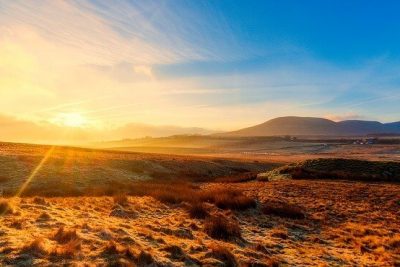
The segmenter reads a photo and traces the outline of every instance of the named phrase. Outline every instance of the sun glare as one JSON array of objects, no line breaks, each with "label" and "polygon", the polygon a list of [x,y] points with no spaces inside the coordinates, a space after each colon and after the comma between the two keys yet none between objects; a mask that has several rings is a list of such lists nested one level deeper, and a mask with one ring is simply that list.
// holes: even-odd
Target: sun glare
[{"label": "sun glare", "polygon": [[55,122],[60,125],[68,127],[80,127],[84,126],[87,122],[87,119],[79,113],[62,113],[64,114],[60,114],[56,117]]}]

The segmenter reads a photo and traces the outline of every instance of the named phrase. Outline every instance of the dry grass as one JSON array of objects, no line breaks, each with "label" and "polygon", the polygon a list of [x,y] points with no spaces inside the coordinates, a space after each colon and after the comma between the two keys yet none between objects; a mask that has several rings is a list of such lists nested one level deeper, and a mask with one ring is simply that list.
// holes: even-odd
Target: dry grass
[{"label": "dry grass", "polygon": [[152,255],[149,253],[145,251],[141,251],[137,258],[137,265],[141,267],[147,266],[151,266],[153,265],[158,266],[156,265],[155,265],[155,261]]},{"label": "dry grass", "polygon": [[50,250],[49,245],[47,240],[43,238],[37,238],[30,243],[30,244],[23,246],[20,252],[22,254],[26,254],[30,256],[37,257],[43,257],[49,254]]},{"label": "dry grass", "polygon": [[[21,196],[28,197],[40,196],[45,197],[76,196],[112,196],[116,194],[126,193],[128,187],[134,182],[153,180],[166,182],[171,182],[177,179],[189,182],[204,182],[213,181],[220,177],[240,175],[244,173],[265,171],[276,165],[265,162],[257,162],[245,160],[219,159],[191,156],[178,156],[108,151],[68,147],[55,147],[53,151],[34,179],[29,184]],[[5,143],[0,142],[0,184],[11,177],[14,183],[8,183],[3,192],[5,196],[12,196],[16,194],[28,175],[32,172],[50,148],[49,146]]]},{"label": "dry grass", "polygon": [[394,249],[400,249],[400,234],[398,234],[394,236],[388,240],[387,244],[389,248]]},{"label": "dry grass", "polygon": [[129,204],[129,200],[126,194],[117,194],[119,195],[114,195],[113,198],[114,203],[122,206],[125,206]]},{"label": "dry grass", "polygon": [[215,182],[226,183],[239,183],[248,182],[257,179],[257,172],[244,172],[246,173],[241,173],[239,174],[226,176],[215,179]]},{"label": "dry grass", "polygon": [[40,205],[41,205],[45,206],[49,204],[45,201],[45,199],[41,197],[35,197],[32,202],[33,203]]},{"label": "dry grass", "polygon": [[188,211],[191,218],[202,219],[203,219],[210,215],[209,214],[204,204],[202,203],[195,203],[191,204]]},{"label": "dry grass", "polygon": [[214,192],[210,193],[213,194],[214,198],[214,202],[216,206],[222,209],[243,210],[256,207],[256,201],[252,198],[246,196],[241,193],[242,192],[227,190],[223,190]]},{"label": "dry grass", "polygon": [[10,201],[5,200],[1,200],[0,203],[0,216],[11,214],[15,213],[14,212],[14,209],[12,205],[8,202]]},{"label": "dry grass", "polygon": [[[318,181],[289,180],[285,181],[224,184],[224,189],[234,192],[243,192],[250,198],[258,198],[261,204],[273,200],[303,207],[307,212],[307,220],[295,220],[280,216],[264,216],[260,209],[252,211],[238,211],[222,210],[214,205],[214,199],[209,192],[220,192],[222,185],[215,183],[203,184],[199,187],[187,184],[183,187],[196,192],[207,192],[204,201],[167,205],[149,196],[138,197],[130,196],[125,207],[115,203],[112,197],[44,198],[36,203],[47,202],[47,205],[35,204],[33,199],[13,199],[8,202],[18,204],[18,214],[11,217],[0,217],[1,258],[0,265],[13,266],[80,265],[91,263],[98,266],[159,266],[226,266],[230,264],[241,266],[300,266],[304,265],[339,266],[395,266],[400,251],[398,231],[399,217],[399,205],[394,201],[400,193],[398,184],[373,184]],[[200,209],[205,208],[210,215],[203,220],[192,219],[189,210],[195,203],[201,203]],[[117,207],[127,211],[136,210],[137,217],[116,216],[112,213]],[[43,212],[51,215],[51,220],[38,222],[34,219]],[[230,252],[211,251],[212,244],[218,244]],[[13,227],[14,222],[26,221],[21,229]]]},{"label": "dry grass", "polygon": [[54,257],[67,258],[73,258],[81,249],[81,245],[82,243],[80,239],[74,239],[70,241],[61,245],[55,246],[52,250],[50,254],[50,256]]},{"label": "dry grass", "polygon": [[38,216],[37,221],[47,221],[51,219],[51,217],[47,212],[43,212]]},{"label": "dry grass", "polygon": [[288,231],[286,229],[282,228],[276,228],[271,231],[271,236],[274,237],[282,239],[287,239],[288,237]]},{"label": "dry grass", "polygon": [[[41,185],[37,199],[18,198],[7,200],[9,205],[19,205],[14,216],[0,216],[0,265],[23,266],[81,265],[108,266],[276,266],[280,264],[291,266],[396,266],[400,252],[400,239],[398,229],[400,215],[399,184],[378,184],[312,180],[288,180],[268,183],[256,182],[236,183],[234,178],[230,183],[204,183],[194,185],[190,182],[171,182],[168,176],[164,181],[128,182],[124,174],[137,175],[146,161],[132,161],[121,158],[103,159],[103,154],[91,155],[87,151],[76,157],[81,162],[86,156],[87,170],[100,170],[89,175],[82,169],[74,176],[56,176],[64,171],[51,173],[51,168],[47,168],[33,181],[32,185]],[[185,159],[181,158],[173,162],[172,158],[151,156],[149,166],[154,167],[161,162],[158,172],[162,172],[163,168],[180,168],[183,179],[190,171],[180,165]],[[74,170],[74,158],[64,161],[61,154],[48,164],[53,167],[61,166],[66,171]],[[117,172],[104,183],[102,167],[112,166],[117,170],[125,169],[124,173]],[[52,177],[60,177],[60,186],[52,183]],[[196,162],[199,169],[191,173],[202,173],[202,162]],[[77,194],[85,197],[58,197],[65,195]],[[43,198],[43,192],[58,198]],[[29,194],[35,194],[35,187],[31,187]],[[206,163],[205,176],[210,168]],[[215,164],[226,164],[215,159]],[[218,175],[226,176],[226,172],[221,171]],[[93,191],[89,190],[87,185],[93,185]],[[222,247],[213,249],[213,243]],[[95,174],[101,175],[99,179],[94,179]],[[92,162],[93,157],[99,160]]]},{"label": "dry grass", "polygon": [[212,216],[207,218],[204,223],[204,231],[211,237],[218,240],[233,241],[237,241],[242,239],[241,230],[239,225],[236,221],[228,219],[221,215],[219,216]]},{"label": "dry grass", "polygon": [[68,243],[72,241],[78,240],[80,239],[76,231],[76,229],[66,229],[62,226],[56,231],[52,237],[52,240],[54,240],[58,242],[60,244],[64,244]]},{"label": "dry grass", "polygon": [[264,203],[263,202],[262,211],[264,214],[277,216],[285,218],[296,219],[303,219],[305,218],[305,214],[303,210],[303,209],[296,205],[281,201],[271,200],[269,200]]},{"label": "dry grass", "polygon": [[252,198],[245,196],[242,192],[228,188],[221,187],[214,189],[200,189],[195,187],[189,183],[174,183],[170,184],[164,183],[157,183],[147,182],[132,186],[129,192],[130,194],[140,196],[149,195],[164,203],[171,204],[178,204],[184,202],[192,203],[196,205],[203,202],[211,203],[222,209],[243,210],[256,207],[256,201]]},{"label": "dry grass", "polygon": [[400,162],[394,162],[372,161],[338,158],[321,158],[317,159],[311,159],[300,162],[287,165],[268,172],[261,176],[259,180],[268,179],[274,179],[274,177],[287,177],[295,179],[324,179],[347,180],[356,181],[354,180],[370,181],[400,182]]},{"label": "dry grass", "polygon": [[227,247],[214,243],[210,245],[210,247],[212,252],[212,256],[221,261],[224,265],[224,266],[235,267],[239,266],[239,264],[235,256]]}]

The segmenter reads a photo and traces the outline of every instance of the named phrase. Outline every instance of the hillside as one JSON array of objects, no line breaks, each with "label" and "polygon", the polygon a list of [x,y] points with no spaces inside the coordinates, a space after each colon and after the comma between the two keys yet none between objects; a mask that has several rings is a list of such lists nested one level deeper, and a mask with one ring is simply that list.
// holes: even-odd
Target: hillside
[{"label": "hillside", "polygon": [[400,182],[400,163],[396,162],[372,161],[350,159],[338,158],[320,158],[318,159],[311,159],[300,162],[290,164],[259,175],[258,178],[262,180],[287,179],[326,179],[370,181],[371,182]]},{"label": "hillside", "polygon": [[383,123],[375,121],[349,120],[337,122],[322,118],[289,116],[287,117],[281,117],[270,120],[261,124],[246,128],[231,132],[220,134],[222,136],[266,136],[285,135],[308,136],[349,136],[386,133],[400,134],[400,122],[387,123]]},{"label": "hillside", "polygon": [[222,177],[233,176],[271,169],[277,165],[263,161],[235,160],[188,156],[166,155],[124,152],[108,151],[68,147],[54,147],[39,145],[0,143],[0,192],[6,195],[13,195],[26,184],[24,195],[75,195],[103,193],[112,194],[112,190],[117,191],[125,186],[134,182],[151,180],[156,181],[169,181],[173,180],[194,181],[210,181]]}]

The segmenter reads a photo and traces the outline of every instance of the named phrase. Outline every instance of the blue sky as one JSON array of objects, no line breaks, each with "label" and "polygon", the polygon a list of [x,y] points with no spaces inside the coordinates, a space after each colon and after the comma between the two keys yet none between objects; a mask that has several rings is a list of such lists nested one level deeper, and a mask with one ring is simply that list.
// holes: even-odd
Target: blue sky
[{"label": "blue sky", "polygon": [[68,1],[0,1],[0,87],[0,114],[16,116],[20,120],[62,124],[65,117],[78,119],[87,127],[117,127],[131,122],[161,125],[195,126],[221,130],[229,130],[252,125],[279,116],[291,115],[324,117],[336,120],[349,119],[379,120],[386,122],[399,120],[400,102],[400,19],[398,12],[400,5],[397,1],[185,1],[102,1],[98,0]]}]

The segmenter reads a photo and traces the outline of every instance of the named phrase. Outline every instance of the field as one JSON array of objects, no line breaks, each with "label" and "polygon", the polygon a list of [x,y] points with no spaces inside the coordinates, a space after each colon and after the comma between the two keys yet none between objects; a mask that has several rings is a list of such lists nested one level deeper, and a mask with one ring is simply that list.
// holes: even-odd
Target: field
[{"label": "field", "polygon": [[[364,164],[382,174],[389,167],[394,177],[392,182],[368,181],[354,181],[352,176],[319,177],[308,171],[323,167],[330,175],[332,162],[326,160],[306,162],[295,165],[311,176],[269,180],[256,175],[274,170],[292,170],[292,165],[284,166],[289,161],[303,159],[303,156],[277,158],[242,156],[235,157],[151,154],[64,147],[0,143],[0,185],[3,196],[0,200],[0,266],[52,266],[56,265],[89,266],[400,266],[400,187],[396,160],[388,163],[370,163],[362,161],[343,161],[340,166],[354,174],[364,171]],[[381,176],[367,176],[375,180]]]},{"label": "field", "polygon": [[400,161],[400,139],[397,137],[381,137],[373,144],[354,144],[366,137],[329,137],[324,138],[320,137],[305,137],[301,138],[285,137],[231,137],[209,136],[171,136],[173,137],[153,138],[146,138],[91,144],[95,147],[120,151],[143,152],[170,154],[197,155],[214,157],[237,158],[244,159],[267,160],[270,162],[295,162],[301,160],[312,158],[328,158],[335,157],[355,159],[376,160]]}]

